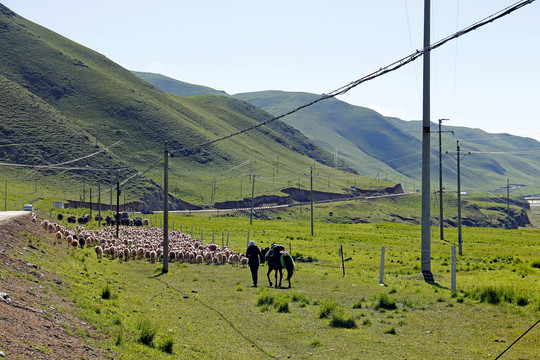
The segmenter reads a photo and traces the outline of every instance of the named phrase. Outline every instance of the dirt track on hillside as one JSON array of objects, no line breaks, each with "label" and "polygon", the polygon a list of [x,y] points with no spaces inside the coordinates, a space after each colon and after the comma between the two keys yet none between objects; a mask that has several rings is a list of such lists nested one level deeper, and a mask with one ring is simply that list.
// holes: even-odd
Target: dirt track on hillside
[{"label": "dirt track on hillside", "polygon": [[61,298],[57,291],[59,287],[68,286],[59,275],[52,275],[42,268],[27,261],[29,253],[46,258],[47,254],[38,244],[29,242],[28,234],[43,239],[51,238],[51,234],[46,232],[36,223],[30,222],[30,216],[17,216],[13,219],[0,221],[0,349],[5,355],[6,359],[97,359],[114,358],[114,354],[85,344],[83,338],[74,334],[82,334],[91,342],[100,342],[101,335],[76,316],[76,307],[69,299]]}]

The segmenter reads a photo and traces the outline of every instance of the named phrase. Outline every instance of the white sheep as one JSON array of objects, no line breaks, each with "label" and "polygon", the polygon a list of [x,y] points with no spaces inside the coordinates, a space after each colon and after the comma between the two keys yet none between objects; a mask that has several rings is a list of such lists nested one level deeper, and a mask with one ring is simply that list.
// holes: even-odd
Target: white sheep
[{"label": "white sheep", "polygon": [[95,245],[95,249],[94,247],[97,257],[101,259],[103,255],[103,248],[101,246],[97,245],[96,247]]}]

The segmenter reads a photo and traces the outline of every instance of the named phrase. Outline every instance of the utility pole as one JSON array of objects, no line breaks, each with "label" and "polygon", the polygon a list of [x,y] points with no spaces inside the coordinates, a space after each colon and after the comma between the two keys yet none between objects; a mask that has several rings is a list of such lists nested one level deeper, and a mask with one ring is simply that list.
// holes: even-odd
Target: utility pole
[{"label": "utility pole", "polygon": [[89,192],[89,198],[90,196],[89,200],[90,216],[90,220],[92,217],[92,190],[90,187]]},{"label": "utility pole", "polygon": [[120,216],[119,206],[120,196],[120,192],[121,194],[120,188],[119,181],[117,181],[117,202],[116,221],[116,237],[118,240],[119,234],[119,225],[121,217]]},{"label": "utility pole", "polygon": [[462,236],[461,215],[461,195],[460,172],[460,159],[466,155],[470,154],[470,152],[464,155],[461,155],[460,152],[459,139],[457,142],[457,152],[456,156],[457,164],[457,191],[458,213],[458,243],[459,255],[461,256],[463,255],[462,246]]},{"label": "utility pole", "polygon": [[507,229],[510,229],[510,210],[509,205],[510,207],[509,190],[509,179],[507,179]]},{"label": "utility pole", "polygon": [[462,234],[461,213],[461,196],[460,173],[460,150],[459,141],[457,141],[457,187],[458,209],[458,239],[459,255],[462,256]]},{"label": "utility pole", "polygon": [[98,183],[98,217],[99,227],[101,227],[101,194],[100,183]]},{"label": "utility pole", "polygon": [[[443,206],[443,197],[442,174],[442,148],[441,133],[443,132],[441,128],[442,126],[442,121],[446,121],[450,119],[439,119],[438,129],[439,145],[439,188],[440,202],[439,206],[440,218],[440,239],[443,240],[444,238],[444,227]],[[453,135],[453,131],[451,131]]]},{"label": "utility pole", "polygon": [[311,167],[310,170],[310,192],[311,212],[311,236],[314,236],[314,225],[313,214],[314,210],[313,195],[313,167]]},{"label": "utility pole", "polygon": [[[431,269],[431,256],[430,201],[430,51],[426,51],[423,56],[423,103],[422,134],[422,188],[421,241],[421,270],[425,281],[430,282],[434,281]],[[425,50],[430,47],[430,17],[431,7],[430,0],[424,0],[424,33],[423,46]]]},{"label": "utility pole", "polygon": [[252,189],[251,204],[250,221],[250,225],[252,225],[253,212],[254,204],[254,195],[255,177],[257,176],[253,175],[252,178]]},{"label": "utility pole", "polygon": [[169,260],[168,247],[169,243],[168,234],[168,158],[169,154],[168,149],[168,142],[164,140],[164,203],[164,211],[163,234],[164,237],[163,242],[163,264],[162,273],[168,273],[168,266]]},{"label": "utility pole", "polygon": [[113,209],[113,175],[111,172],[111,178],[110,195],[110,211],[114,210]]}]

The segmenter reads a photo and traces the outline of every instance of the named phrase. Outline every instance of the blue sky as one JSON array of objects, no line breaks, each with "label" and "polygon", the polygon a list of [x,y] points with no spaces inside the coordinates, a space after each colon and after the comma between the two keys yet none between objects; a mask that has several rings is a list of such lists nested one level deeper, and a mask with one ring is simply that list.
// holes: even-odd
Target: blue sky
[{"label": "blue sky", "polygon": [[[279,90],[327,93],[393,62],[421,48],[423,43],[423,0],[348,0],[316,1],[293,0],[266,2],[251,0],[106,1],[96,0],[84,4],[71,0],[3,0],[3,4],[22,16],[102,54],[129,70],[155,72],[183,81],[212,87],[232,94],[263,90]],[[449,43],[432,53],[432,106],[431,119],[448,118],[447,125],[479,128],[492,133],[508,133],[540,139],[540,40],[540,2],[533,3],[507,16]],[[422,119],[422,58],[397,71],[361,85],[339,98],[352,104],[369,107],[383,114],[409,120]],[[479,0],[475,1],[433,0],[432,5],[432,43],[515,3],[511,0]]]}]

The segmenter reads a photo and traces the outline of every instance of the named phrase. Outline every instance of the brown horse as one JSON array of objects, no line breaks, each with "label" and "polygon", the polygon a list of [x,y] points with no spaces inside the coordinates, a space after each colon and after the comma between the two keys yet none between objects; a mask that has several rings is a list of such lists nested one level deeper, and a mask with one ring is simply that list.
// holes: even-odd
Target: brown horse
[{"label": "brown horse", "polygon": [[[267,275],[271,287],[273,285],[270,279],[270,275],[271,271],[275,271],[275,287],[281,288],[281,286],[283,275],[283,269],[287,269],[287,280],[289,284],[288,288],[291,288],[291,277],[293,276],[294,270],[295,265],[291,255],[286,252],[283,246],[278,246],[273,249],[273,253],[269,253],[270,249],[268,248],[263,249],[262,252],[263,258],[267,261],[269,266]],[[278,284],[277,277],[278,271],[280,275],[279,283]]]}]

